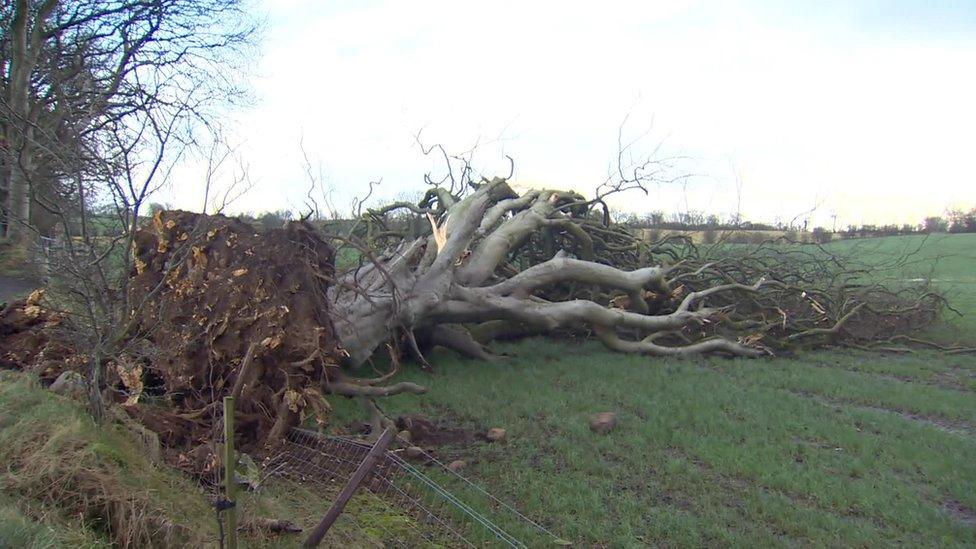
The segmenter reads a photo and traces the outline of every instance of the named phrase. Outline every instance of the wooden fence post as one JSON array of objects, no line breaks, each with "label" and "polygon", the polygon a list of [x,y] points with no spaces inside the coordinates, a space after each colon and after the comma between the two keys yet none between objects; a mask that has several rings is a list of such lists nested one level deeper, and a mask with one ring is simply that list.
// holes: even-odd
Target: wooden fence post
[{"label": "wooden fence post", "polygon": [[380,455],[384,452],[394,438],[395,431],[387,427],[358,467],[336,500],[320,522],[309,536],[304,545],[307,548],[317,547],[326,533],[338,517],[366,475],[371,471]]},{"label": "wooden fence post", "polygon": [[226,537],[228,549],[237,549],[237,513],[235,497],[236,488],[235,471],[236,459],[234,447],[235,429],[234,423],[235,401],[233,396],[224,397],[224,435],[225,497],[228,503],[226,519],[227,528]]}]

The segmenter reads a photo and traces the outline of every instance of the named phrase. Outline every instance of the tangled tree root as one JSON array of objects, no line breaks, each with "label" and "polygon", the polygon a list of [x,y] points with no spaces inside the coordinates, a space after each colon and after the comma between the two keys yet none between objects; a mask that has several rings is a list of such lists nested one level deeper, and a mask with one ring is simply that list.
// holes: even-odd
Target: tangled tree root
[{"label": "tangled tree root", "polygon": [[145,303],[132,334],[144,334],[149,352],[124,364],[115,364],[110,383],[119,389],[127,411],[158,433],[166,447],[184,449],[184,459],[206,468],[206,456],[224,395],[237,396],[237,443],[247,452],[278,442],[290,428],[309,418],[325,424],[331,407],[324,396],[329,393],[345,396],[394,394],[402,391],[423,392],[423,387],[402,383],[386,387],[344,376],[340,366],[344,353],[335,335],[327,291],[334,275],[334,250],[305,222],[292,222],[281,228],[259,234],[246,223],[222,216],[205,216],[178,211],[158,213],[151,226],[138,233],[131,302]]}]

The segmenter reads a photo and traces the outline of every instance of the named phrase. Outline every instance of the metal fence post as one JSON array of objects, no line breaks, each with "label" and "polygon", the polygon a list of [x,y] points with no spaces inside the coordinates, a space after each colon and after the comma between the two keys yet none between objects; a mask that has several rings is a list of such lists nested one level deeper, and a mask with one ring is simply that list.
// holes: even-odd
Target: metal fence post
[{"label": "metal fence post", "polygon": [[226,537],[228,549],[237,549],[237,521],[235,471],[236,459],[234,445],[235,428],[234,423],[235,399],[231,395],[223,399],[224,411],[224,435],[225,497],[227,501],[226,518],[227,530]]}]

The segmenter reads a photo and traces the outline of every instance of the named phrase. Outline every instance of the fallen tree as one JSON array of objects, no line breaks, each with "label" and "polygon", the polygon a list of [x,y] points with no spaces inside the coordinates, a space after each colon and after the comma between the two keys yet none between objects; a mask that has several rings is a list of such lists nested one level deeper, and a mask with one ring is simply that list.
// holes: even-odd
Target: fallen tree
[{"label": "fallen tree", "polygon": [[[611,222],[601,195],[589,201],[577,193],[555,190],[515,191],[504,178],[494,178],[451,188],[434,187],[419,203],[399,203],[365,212],[343,235],[329,234],[303,219],[263,233],[236,219],[174,211],[158,213],[134,238],[129,302],[141,304],[128,326],[126,352],[106,359],[104,389],[129,413],[155,431],[187,467],[198,471],[212,468],[214,431],[223,395],[238,396],[238,437],[246,452],[265,447],[308,417],[325,423],[329,414],[328,395],[362,398],[376,431],[388,421],[373,401],[378,397],[427,391],[423,386],[394,381],[402,360],[409,356],[428,368],[425,351],[436,344],[476,359],[496,360],[487,344],[496,339],[533,335],[595,337],[613,351],[659,356],[713,353],[737,357],[758,357],[825,345],[869,347],[906,338],[939,316],[943,299],[923,285],[886,286],[872,281],[872,269],[818,247],[769,242],[758,246],[718,245],[701,249],[683,237],[652,243]],[[362,366],[379,354],[389,358],[387,369],[364,376]],[[337,254],[347,262],[336,267]]]},{"label": "fallen tree", "polygon": [[[495,339],[537,334],[593,336],[614,351],[660,356],[710,353],[755,358],[822,345],[867,346],[911,333],[938,317],[943,298],[921,285],[892,288],[869,281],[870,271],[822,248],[770,243],[758,246],[715,246],[704,250],[681,238],[649,243],[610,221],[603,201],[560,190],[532,190],[517,194],[504,178],[494,178],[452,189],[435,186],[418,204],[402,202],[364,212],[345,235],[324,235],[304,220],[261,234],[242,222],[221,217],[209,218],[207,235],[185,254],[185,265],[174,267],[168,262],[199,233],[200,215],[164,211],[138,240],[134,291],[148,293],[167,277],[150,311],[167,311],[164,317],[148,313],[139,324],[152,335],[159,358],[152,361],[169,394],[181,395],[179,422],[207,421],[223,394],[244,392],[241,429],[251,433],[244,443],[274,441],[306,415],[327,416],[326,395],[363,398],[376,430],[388,421],[372,400],[405,392],[422,393],[425,387],[393,382],[402,358],[411,357],[427,368],[425,350],[437,344],[476,359],[496,359],[486,344]],[[364,377],[358,371],[379,353],[388,358],[389,370]],[[335,247],[354,262],[334,268]],[[419,218],[427,227],[415,236]]]},{"label": "fallen tree", "polygon": [[[923,286],[888,287],[869,281],[871,267],[855,264],[820,247],[803,248],[772,242],[753,247],[717,246],[701,251],[685,238],[650,243],[611,223],[602,197],[589,201],[577,193],[554,190],[531,190],[518,195],[503,178],[468,183],[465,194],[435,187],[419,204],[400,203],[368,211],[346,241],[354,241],[357,233],[367,247],[360,264],[339,277],[329,293],[338,335],[351,366],[362,364],[394,333],[402,334],[411,352],[423,361],[418,341],[441,345],[477,358],[490,357],[483,344],[498,337],[565,331],[590,332],[615,351],[662,355],[709,353],[755,357],[812,345],[863,345],[918,329],[938,317],[943,298]],[[397,231],[390,215],[401,210],[429,219],[431,234],[409,239]]]}]

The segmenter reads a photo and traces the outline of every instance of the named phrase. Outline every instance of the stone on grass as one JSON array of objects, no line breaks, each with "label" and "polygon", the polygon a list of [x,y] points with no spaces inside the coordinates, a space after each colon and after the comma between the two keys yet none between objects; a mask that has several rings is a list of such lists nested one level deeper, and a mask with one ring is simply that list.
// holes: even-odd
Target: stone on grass
[{"label": "stone on grass", "polygon": [[507,438],[507,434],[505,429],[499,428],[492,428],[488,430],[486,437],[491,442],[505,442]]},{"label": "stone on grass", "polygon": [[425,458],[425,453],[423,449],[419,447],[415,446],[410,446],[405,449],[403,453],[406,458],[412,460],[420,460]]},{"label": "stone on grass", "polygon": [[79,373],[72,371],[65,371],[59,375],[57,379],[50,385],[49,390],[55,393],[71,398],[83,398],[86,393],[85,381]]},{"label": "stone on grass", "polygon": [[601,435],[606,434],[614,428],[616,424],[616,417],[614,413],[610,412],[603,412],[591,415],[589,422],[589,427],[591,431]]},{"label": "stone on grass", "polygon": [[455,460],[447,465],[447,469],[455,473],[466,467],[467,462],[463,460]]}]

